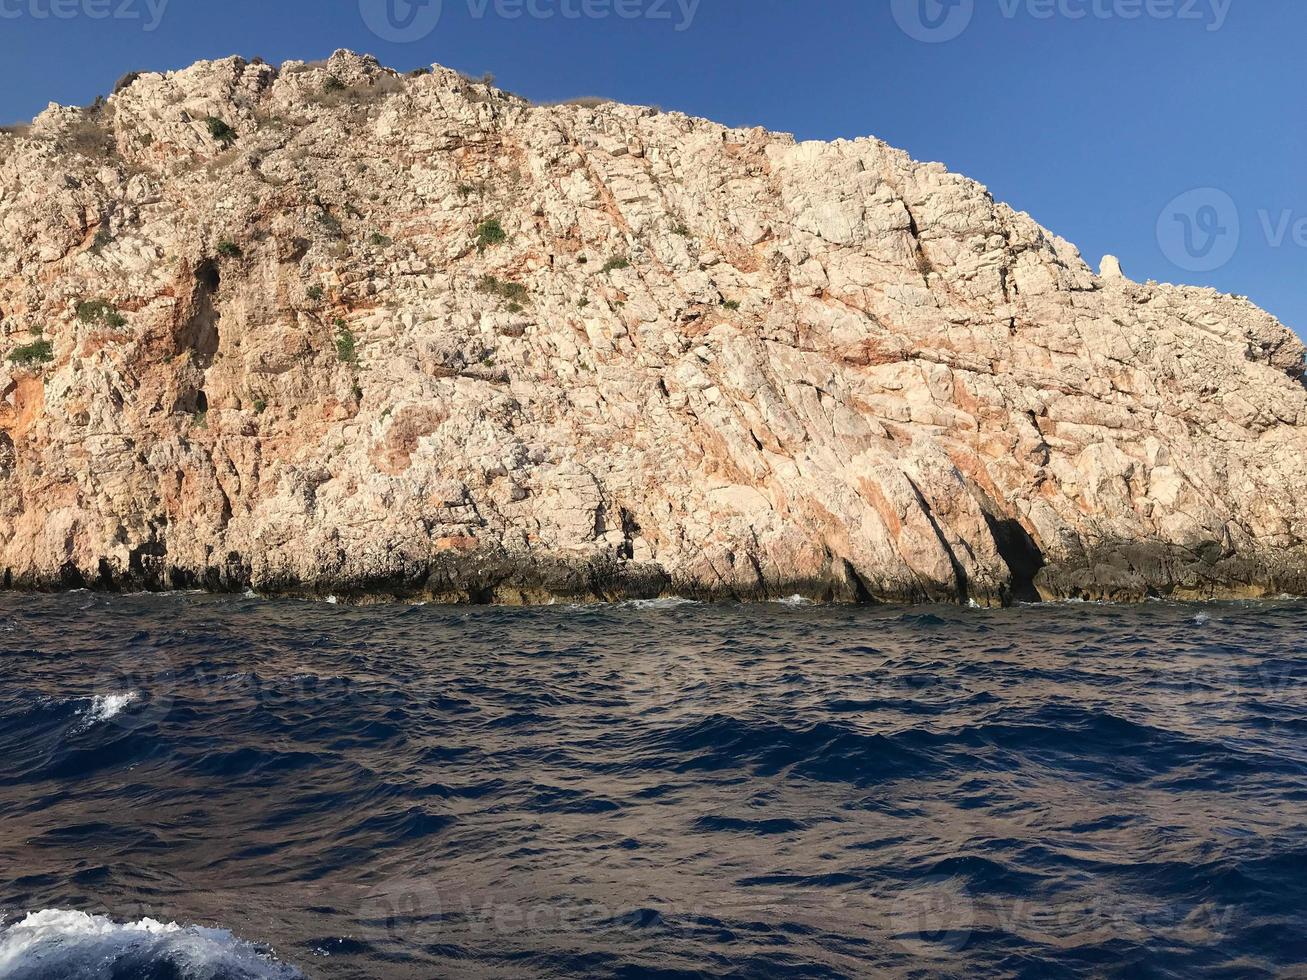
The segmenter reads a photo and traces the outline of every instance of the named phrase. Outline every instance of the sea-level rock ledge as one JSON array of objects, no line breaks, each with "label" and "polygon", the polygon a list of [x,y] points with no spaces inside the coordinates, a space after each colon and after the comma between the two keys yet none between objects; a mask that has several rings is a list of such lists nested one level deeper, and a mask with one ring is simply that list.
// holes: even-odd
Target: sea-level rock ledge
[{"label": "sea-level rock ledge", "polygon": [[204,588],[510,602],[651,596],[999,602],[1066,597],[1123,599],[1307,594],[1307,402],[1301,342],[1251,302],[1204,289],[1133,283],[1113,260],[1096,276],[1073,246],[992,198],[983,186],[871,139],[818,143],[610,102],[540,106],[440,67],[400,76],[370,58],[340,51],[325,63],[271,65],[234,58],[124,77],[111,97],[83,110],[53,105],[29,125],[0,134],[0,577],[6,587]]}]

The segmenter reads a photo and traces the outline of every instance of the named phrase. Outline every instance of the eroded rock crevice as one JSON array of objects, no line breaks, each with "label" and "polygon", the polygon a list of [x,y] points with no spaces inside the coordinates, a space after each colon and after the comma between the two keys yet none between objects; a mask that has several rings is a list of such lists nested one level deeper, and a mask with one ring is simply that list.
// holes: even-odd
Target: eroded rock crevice
[{"label": "eroded rock crevice", "polygon": [[189,353],[201,370],[211,365],[220,345],[219,323],[220,317],[214,305],[214,299],[221,286],[221,274],[217,264],[212,260],[205,260],[196,270],[194,276],[194,289],[190,299],[190,314],[177,331],[175,353],[179,355]]},{"label": "eroded rock crevice", "polygon": [[1036,582],[1038,575],[1047,563],[1046,557],[1021,522],[1014,518],[1000,519],[986,515],[997,551],[1010,571],[1010,583],[1007,601],[1018,603],[1036,603],[1042,601]]}]

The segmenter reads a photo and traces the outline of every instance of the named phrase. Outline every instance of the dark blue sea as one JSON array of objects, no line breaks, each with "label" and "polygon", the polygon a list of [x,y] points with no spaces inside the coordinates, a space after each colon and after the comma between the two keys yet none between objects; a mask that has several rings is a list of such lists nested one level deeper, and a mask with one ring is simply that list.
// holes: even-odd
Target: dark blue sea
[{"label": "dark blue sea", "polygon": [[112,596],[0,595],[0,978],[387,978],[996,977],[1243,978],[1300,976],[1307,961],[1307,604],[1032,605],[1008,610],[653,603],[531,609],[343,605],[202,595]]}]

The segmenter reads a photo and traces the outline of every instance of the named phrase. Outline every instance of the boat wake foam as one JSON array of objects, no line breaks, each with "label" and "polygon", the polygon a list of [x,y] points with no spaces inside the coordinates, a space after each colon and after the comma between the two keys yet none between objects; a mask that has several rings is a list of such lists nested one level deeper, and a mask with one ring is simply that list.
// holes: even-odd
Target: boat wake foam
[{"label": "boat wake foam", "polygon": [[277,962],[225,930],[162,923],[148,918],[124,924],[82,912],[52,909],[28,914],[25,919],[0,929],[0,975],[8,980],[46,980],[56,977],[66,980],[110,980],[122,977],[176,977],[188,980],[304,980],[299,970]]}]

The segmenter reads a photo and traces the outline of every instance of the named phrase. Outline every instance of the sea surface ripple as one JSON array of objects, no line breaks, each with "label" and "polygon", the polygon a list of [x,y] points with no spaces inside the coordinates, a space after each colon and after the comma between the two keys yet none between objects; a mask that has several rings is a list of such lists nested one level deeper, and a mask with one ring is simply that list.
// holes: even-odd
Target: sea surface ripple
[{"label": "sea surface ripple", "polygon": [[0,596],[0,974],[22,980],[499,977],[1273,977],[1303,974],[1307,941],[1307,604],[1291,602],[1121,606],[1064,604],[1004,609],[699,605],[667,602],[520,609],[337,605],[201,595],[112,596]]}]

